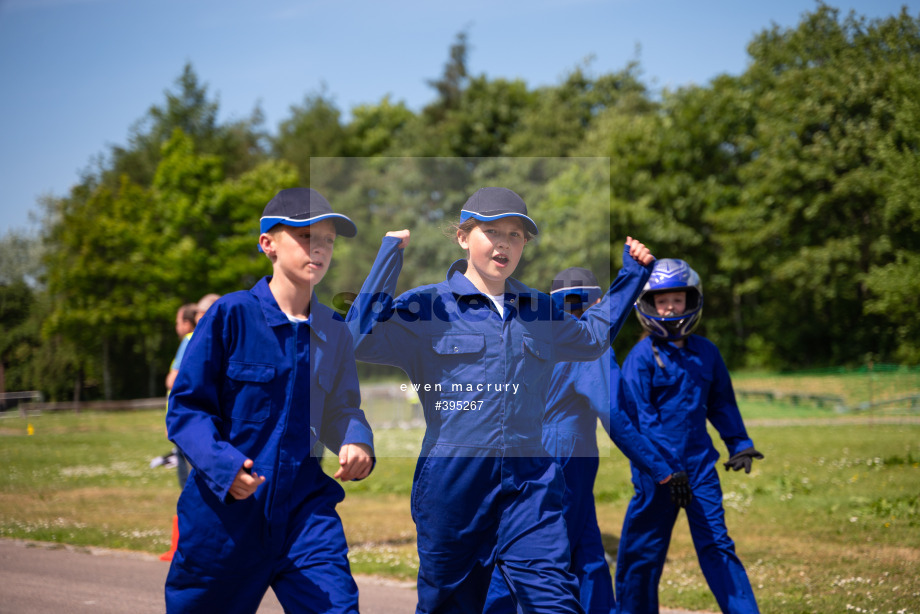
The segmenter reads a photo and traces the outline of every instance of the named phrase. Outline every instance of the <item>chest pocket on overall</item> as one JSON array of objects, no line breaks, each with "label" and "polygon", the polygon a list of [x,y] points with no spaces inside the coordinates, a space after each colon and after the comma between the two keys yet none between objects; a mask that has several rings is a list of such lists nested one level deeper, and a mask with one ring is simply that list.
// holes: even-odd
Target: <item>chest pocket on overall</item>
[{"label": "chest pocket on overall", "polygon": [[527,335],[523,336],[524,381],[527,391],[533,393],[538,393],[549,385],[553,364],[552,358],[553,350],[552,344]]},{"label": "chest pocket on overall", "polygon": [[431,340],[432,348],[435,354],[430,365],[425,368],[426,377],[432,377],[432,381],[415,382],[419,384],[479,384],[485,381],[486,368],[485,361],[485,339],[482,334],[474,333],[432,336]]},{"label": "chest pocket on overall", "polygon": [[271,412],[272,408],[272,384],[276,369],[271,365],[257,364],[234,361],[228,361],[227,372],[229,383],[224,392],[233,409],[231,418],[235,421],[252,422],[264,422]]}]

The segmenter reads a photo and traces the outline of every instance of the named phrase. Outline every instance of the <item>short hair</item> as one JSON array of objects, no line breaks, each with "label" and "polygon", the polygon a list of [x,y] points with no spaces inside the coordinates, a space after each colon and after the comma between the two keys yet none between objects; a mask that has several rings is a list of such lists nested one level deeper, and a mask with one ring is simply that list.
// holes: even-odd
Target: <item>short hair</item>
[{"label": "short hair", "polygon": [[211,305],[219,299],[221,295],[214,293],[209,293],[200,299],[196,305],[196,312],[202,315],[207,312]]},{"label": "short hair", "polygon": [[194,326],[196,322],[197,303],[189,303],[181,306],[179,310],[180,318],[184,321]]}]

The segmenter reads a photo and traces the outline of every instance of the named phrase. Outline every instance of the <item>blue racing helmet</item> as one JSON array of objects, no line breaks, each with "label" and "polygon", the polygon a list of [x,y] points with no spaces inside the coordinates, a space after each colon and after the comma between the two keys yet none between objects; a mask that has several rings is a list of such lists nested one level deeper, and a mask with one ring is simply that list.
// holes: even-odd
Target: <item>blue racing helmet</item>
[{"label": "blue racing helmet", "polygon": [[[636,313],[641,325],[651,335],[662,340],[675,341],[687,337],[698,325],[702,315],[703,299],[702,287],[699,275],[684,261],[679,259],[660,259],[655,261],[652,273],[635,304]],[[684,313],[659,315],[655,307],[654,296],[662,292],[686,292],[686,307]]]}]

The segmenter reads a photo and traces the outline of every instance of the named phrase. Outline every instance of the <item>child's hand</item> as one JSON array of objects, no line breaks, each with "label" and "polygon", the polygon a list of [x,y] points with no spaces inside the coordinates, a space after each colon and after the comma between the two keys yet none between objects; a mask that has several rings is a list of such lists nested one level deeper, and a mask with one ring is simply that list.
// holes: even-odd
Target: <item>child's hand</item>
[{"label": "child's hand", "polygon": [[630,248],[629,252],[631,257],[642,265],[646,266],[654,261],[655,257],[651,253],[649,249],[643,244],[637,240],[631,237],[627,237],[626,243]]},{"label": "child's hand", "polygon": [[408,245],[410,236],[410,231],[407,229],[402,229],[404,230],[387,232],[385,236],[399,238],[400,242],[398,246],[399,249],[404,249]]},{"label": "child's hand", "polygon": [[265,480],[265,476],[260,476],[254,472],[250,473],[253,463],[252,459],[247,459],[244,463],[242,467],[238,472],[228,492],[235,500],[242,500],[247,498],[253,494],[256,490]]},{"label": "child's hand", "polygon": [[373,459],[371,449],[365,444],[345,444],[340,448],[339,457],[340,469],[335,473],[333,477],[343,482],[365,478],[370,472],[373,467]]}]

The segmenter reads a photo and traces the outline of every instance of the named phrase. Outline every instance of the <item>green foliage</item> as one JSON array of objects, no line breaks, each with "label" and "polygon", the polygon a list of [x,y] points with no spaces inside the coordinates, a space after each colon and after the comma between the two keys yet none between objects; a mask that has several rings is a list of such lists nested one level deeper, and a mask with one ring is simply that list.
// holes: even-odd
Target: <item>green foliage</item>
[{"label": "green foliage", "polygon": [[277,157],[294,165],[299,175],[299,185],[310,186],[310,158],[317,156],[332,156],[349,155],[345,149],[346,143],[346,132],[340,121],[340,112],[333,102],[324,92],[306,97],[302,106],[291,106],[291,117],[280,123],[277,136],[273,140],[273,147]]},{"label": "green foliage", "polygon": [[132,125],[128,148],[116,146],[111,150],[111,163],[102,170],[101,176],[110,183],[117,183],[124,174],[143,186],[149,186],[157,169],[163,144],[169,140],[177,129],[193,139],[201,151],[220,155],[225,174],[236,174],[250,168],[264,157],[263,146],[265,136],[260,127],[263,120],[261,111],[256,107],[249,119],[219,125],[217,118],[219,107],[217,102],[209,98],[206,86],[200,83],[191,65],[186,64],[181,75],[176,79],[176,91],[165,90],[165,105],[152,105],[145,116]]},{"label": "green foliage", "polygon": [[871,295],[869,278],[875,288],[883,287],[886,267],[897,261],[908,262],[907,253],[916,253],[917,204],[905,201],[905,183],[916,184],[917,153],[920,142],[915,115],[911,115],[920,81],[920,22],[906,14],[870,23],[851,15],[840,22],[835,10],[823,5],[788,32],[775,28],[756,37],[750,48],[752,63],[739,84],[753,98],[756,129],[750,134],[753,157],[739,173],[744,185],[731,213],[733,224],[720,239],[724,247],[723,267],[746,273],[741,300],[756,307],[761,317],[747,327],[770,339],[791,364],[840,363],[853,359],[855,348],[889,355],[900,345],[901,356],[915,355],[916,343],[903,343]]},{"label": "green foliage", "polygon": [[834,9],[821,5],[796,28],[767,30],[750,44],[751,65],[741,77],[720,76],[708,85],[664,93],[659,106],[630,114],[613,107],[600,116],[586,139],[586,146],[611,156],[612,222],[626,224],[660,256],[684,257],[701,274],[707,298],[702,331],[722,347],[729,362],[768,365],[840,364],[859,360],[868,353],[915,361],[917,354],[912,313],[917,304],[915,296],[900,306],[889,292],[895,269],[911,280],[916,255],[918,149],[916,97],[920,79],[920,22],[906,14],[869,23],[852,15],[841,21]]},{"label": "green foliage", "polygon": [[[609,74],[592,75],[588,59],[553,85],[530,89],[524,82],[475,74],[468,65],[468,34],[461,31],[450,46],[442,74],[428,81],[435,98],[418,113],[389,98],[353,108],[347,121],[324,88],[291,108],[269,141],[258,108],[245,120],[221,124],[218,104],[188,64],[171,90],[130,129],[128,144],[101,156],[66,197],[45,199],[41,242],[11,235],[0,241],[0,284],[25,280],[36,294],[28,322],[21,324],[16,385],[60,395],[121,397],[157,394],[176,343],[170,328],[175,308],[208,292],[224,293],[248,287],[271,267],[256,249],[258,216],[271,196],[284,187],[314,185],[357,222],[359,237],[337,242],[334,264],[319,290],[320,299],[343,311],[349,294],[358,291],[385,232],[408,227],[413,235],[399,289],[439,281],[452,261],[461,257],[451,226],[462,203],[478,186],[505,185],[523,196],[542,233],[527,249],[515,277],[540,289],[563,267],[586,266],[608,281],[621,265],[622,241],[629,235],[644,241],[658,257],[683,257],[702,275],[706,312],[699,330],[718,344],[729,364],[763,368],[856,364],[869,360],[920,362],[920,242],[920,19],[905,12],[871,22],[820,3],[793,28],[770,27],[751,38],[749,67],[739,76],[720,75],[707,84],[650,94],[636,62]],[[631,317],[614,347],[624,357],[640,330]]]},{"label": "green foliage", "polygon": [[579,67],[569,73],[560,85],[541,88],[534,93],[534,102],[528,105],[521,116],[520,124],[510,137],[504,151],[505,155],[520,156],[567,156],[580,149],[586,134],[592,127],[597,117],[610,109],[618,109],[633,115],[650,105],[645,88],[637,78],[638,65],[632,64],[622,71],[593,78],[587,75],[587,61],[584,68]]},{"label": "green foliage", "polygon": [[41,242],[35,237],[18,230],[9,230],[0,240],[0,284],[15,284],[21,281],[35,286],[39,281],[43,272],[41,265]]},{"label": "green foliage", "polygon": [[0,376],[0,392],[24,390],[27,379],[23,371],[28,364],[29,351],[35,340],[34,330],[29,326],[29,315],[34,308],[35,298],[34,293],[22,280],[7,284],[0,284]]},{"label": "green foliage", "polygon": [[[377,105],[358,105],[351,110],[352,120],[346,125],[346,155],[357,157],[366,157],[385,154],[393,149],[399,141],[401,132],[415,119],[415,115],[401,102],[394,104],[390,101],[389,96],[385,96]],[[324,151],[321,155],[328,156],[332,152]]]},{"label": "green foliage", "polygon": [[[43,344],[68,347],[69,366],[61,371],[74,372],[73,395],[112,398],[162,395],[163,378],[176,343],[171,324],[178,305],[194,301],[207,292],[226,293],[251,283],[266,271],[256,254],[257,219],[265,202],[280,188],[297,184],[291,167],[272,161],[264,161],[256,146],[261,136],[245,124],[216,124],[217,103],[211,103],[188,65],[179,81],[179,93],[168,93],[165,107],[153,107],[132,135],[132,150],[114,151],[112,165],[88,176],[65,197],[45,201],[44,262],[47,272],[48,310],[42,324]],[[59,384],[47,387],[60,391],[67,388]]]}]

